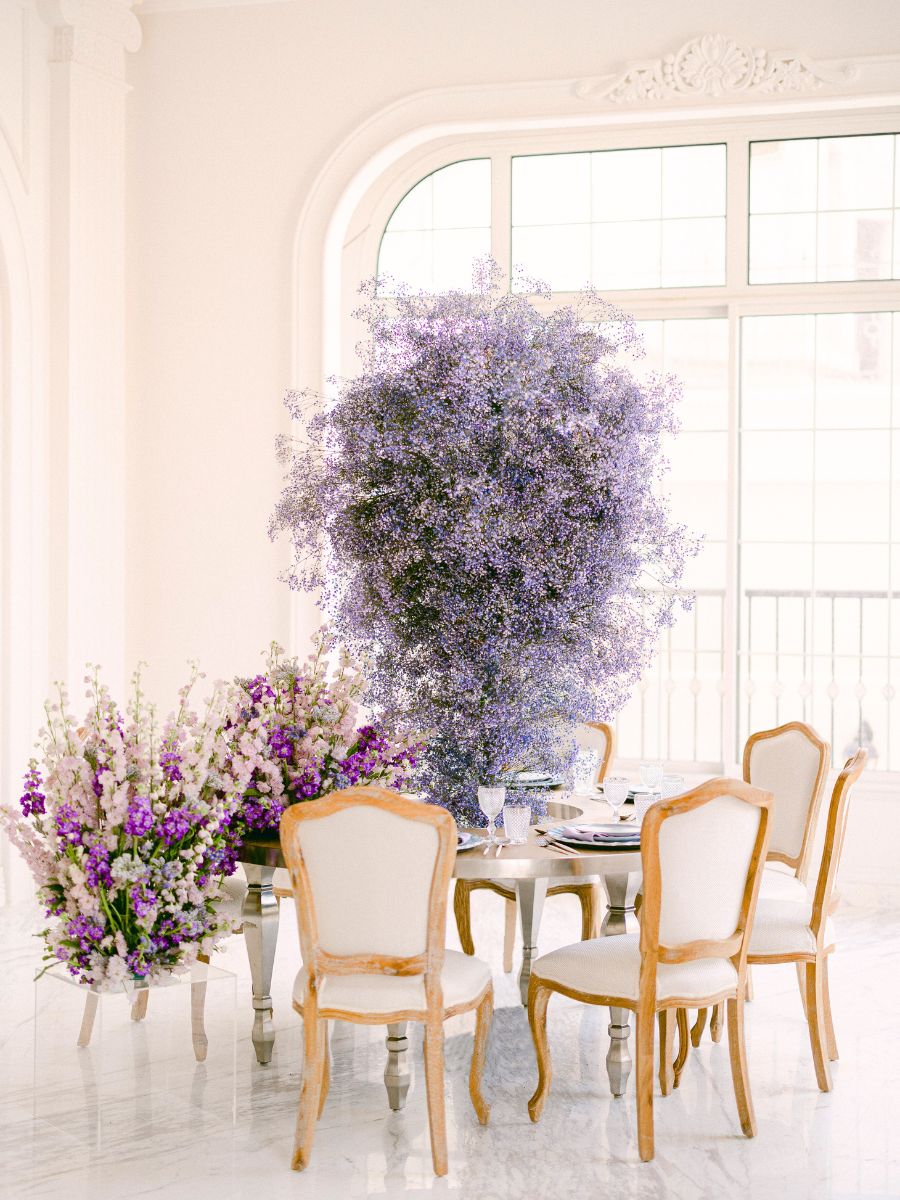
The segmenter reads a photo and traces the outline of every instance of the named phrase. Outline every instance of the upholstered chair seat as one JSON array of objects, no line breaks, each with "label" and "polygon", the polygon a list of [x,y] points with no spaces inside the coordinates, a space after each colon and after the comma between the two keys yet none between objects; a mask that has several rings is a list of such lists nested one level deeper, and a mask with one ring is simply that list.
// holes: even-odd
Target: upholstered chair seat
[{"label": "upholstered chair seat", "polygon": [[[357,975],[325,975],[318,989],[319,1012],[338,1010],[357,1014],[380,1014],[387,1020],[393,1020],[392,1014],[401,1013],[414,1020],[413,1013],[424,1019],[427,1007],[423,975],[400,976],[396,975],[361,974]],[[480,960],[456,951],[446,950],[440,978],[445,1013],[460,1006],[471,1007],[491,982],[490,968]],[[302,1004],[308,981],[305,967],[296,976],[293,992],[294,1001]]]},{"label": "upholstered chair seat", "polygon": [[803,903],[809,900],[809,893],[807,887],[796,875],[790,874],[774,867],[767,867],[763,870],[760,891],[760,900],[787,901]]},{"label": "upholstered chair seat", "polygon": [[[641,957],[638,932],[618,936],[593,939],[561,948],[542,956],[533,964],[533,968],[544,980],[558,984],[570,990],[599,995],[605,994],[637,1001],[639,994],[639,980]],[[729,959],[711,958],[678,963],[660,963],[657,969],[656,1001],[696,1000],[720,993],[734,992],[737,981],[737,972]]]},{"label": "upholstered chair seat", "polygon": [[[813,912],[813,899],[809,897],[804,901],[760,899],[752,933],[749,952],[751,956],[816,955],[816,936],[812,928]],[[835,944],[835,934],[833,921],[827,917],[823,935],[823,952],[828,952]]]}]

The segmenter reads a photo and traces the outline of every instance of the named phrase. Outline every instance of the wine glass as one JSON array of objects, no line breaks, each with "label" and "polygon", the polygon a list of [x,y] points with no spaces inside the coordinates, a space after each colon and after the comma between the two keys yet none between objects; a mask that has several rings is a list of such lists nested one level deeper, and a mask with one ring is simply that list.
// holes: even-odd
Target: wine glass
[{"label": "wine glass", "polygon": [[610,776],[603,781],[603,798],[612,809],[614,820],[619,821],[620,811],[626,800],[630,789],[628,779],[623,776]]},{"label": "wine glass", "polygon": [[663,776],[664,770],[662,761],[657,760],[650,760],[641,762],[640,767],[640,776],[642,784],[649,789],[651,793],[656,793],[659,789]]},{"label": "wine glass", "polygon": [[495,820],[502,810],[505,798],[506,790],[505,786],[478,786],[478,801],[480,810],[488,820],[488,842],[492,845],[497,842],[495,827]]}]

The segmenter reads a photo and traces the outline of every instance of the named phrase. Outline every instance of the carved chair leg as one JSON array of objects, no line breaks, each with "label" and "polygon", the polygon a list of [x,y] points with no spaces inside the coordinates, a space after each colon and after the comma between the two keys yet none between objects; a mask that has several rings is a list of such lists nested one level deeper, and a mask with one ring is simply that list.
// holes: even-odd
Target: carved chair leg
[{"label": "carved chair leg", "polygon": [[658,1013],[659,1037],[659,1084],[663,1096],[668,1096],[674,1088],[674,1076],[673,1063],[674,1045],[675,1013],[669,1009],[660,1009]]},{"label": "carved chair leg", "polygon": [[594,885],[589,888],[582,888],[577,892],[581,907],[582,919],[581,940],[589,940],[596,935],[595,930],[596,920],[595,916],[596,908],[594,890]]},{"label": "carved chair leg", "polygon": [[639,1153],[642,1161],[650,1161],[654,1155],[653,1106],[653,1061],[654,1043],[653,1012],[639,1009],[636,1018],[636,1028],[635,1043],[637,1118]]},{"label": "carved chair leg", "polygon": [[503,969],[506,974],[511,973],[513,968],[513,951],[515,943],[517,920],[517,906],[515,900],[504,900],[505,912],[503,955]]},{"label": "carved chair leg", "polygon": [[829,1061],[837,1061],[839,1057],[836,1041],[832,1013],[830,996],[828,966],[829,960],[828,956],[823,956],[821,964],[823,1004],[828,1054]]},{"label": "carved chair leg", "polygon": [[319,1110],[319,1097],[323,1076],[321,1023],[318,1019],[315,1007],[311,1006],[303,1015],[304,1041],[304,1059],[301,1092],[297,1115],[294,1148],[292,1160],[292,1170],[302,1170],[309,1164],[314,1139],[316,1122]]},{"label": "carved chair leg", "polygon": [[802,1006],[805,1017],[807,1014],[806,979],[806,964],[803,962],[796,962],[795,965]]},{"label": "carved chair leg", "polygon": [[710,1026],[711,1039],[715,1043],[719,1043],[721,1040],[725,1022],[725,1005],[723,1001],[714,1006]]},{"label": "carved chair leg", "polygon": [[748,1137],[756,1136],[756,1125],[748,1079],[744,1033],[744,998],[740,996],[736,999],[728,999],[727,1004],[728,1036],[732,1077],[739,1118],[743,1133]]},{"label": "carved chair leg", "polygon": [[678,1036],[678,1051],[674,1063],[674,1087],[679,1087],[680,1079],[689,1054],[690,1042],[687,1009],[679,1008],[676,1015]]},{"label": "carved chair leg", "polygon": [[827,1036],[824,1011],[823,981],[820,961],[805,964],[805,988],[807,1021],[817,1083],[822,1092],[831,1092],[832,1083],[827,1050]]},{"label": "carved chair leg", "polygon": [[92,991],[86,993],[83,1017],[77,1041],[78,1047],[86,1047],[90,1042],[99,1001],[99,993]]},{"label": "carved chair leg", "polygon": [[548,1002],[552,991],[542,985],[540,979],[532,975],[529,983],[528,1002],[528,1015],[535,1049],[538,1072],[538,1081],[536,1089],[528,1102],[529,1116],[534,1123],[540,1119],[550,1089],[552,1078],[552,1065],[546,1028]]},{"label": "carved chair leg", "polygon": [[[193,1047],[196,1061],[201,1062],[205,1061],[208,1051],[208,1039],[206,1034],[204,1019],[207,984],[204,980],[191,983],[191,1022]],[[199,963],[209,964],[209,957],[199,953],[197,957]]]},{"label": "carved chair leg", "polygon": [[133,1000],[131,1007],[131,1017],[132,1021],[138,1022],[144,1019],[147,1012],[149,1000],[149,988],[139,990]]},{"label": "carved chair leg", "polygon": [[463,952],[468,955],[474,955],[474,944],[472,939],[470,906],[471,888],[468,881],[459,879],[455,883],[453,907],[459,937]]},{"label": "carved chair leg", "polygon": [[329,1039],[328,1021],[324,1019],[319,1022],[322,1047],[322,1053],[320,1094],[318,1107],[317,1118],[321,1117],[330,1087],[330,1062]]},{"label": "carved chair leg", "polygon": [[444,1086],[444,1034],[442,1021],[438,1018],[426,1020],[424,1053],[426,1093],[434,1172],[438,1176],[445,1176],[448,1170]]},{"label": "carved chair leg", "polygon": [[482,1080],[493,1010],[493,990],[492,985],[479,1005],[476,1014],[476,1024],[470,1074],[469,1086],[472,1103],[479,1121],[483,1126],[488,1124],[491,1109],[484,1099],[482,1088]]},{"label": "carved chair leg", "polygon": [[708,1020],[708,1008],[702,1008],[698,1010],[696,1021],[694,1025],[691,1029],[691,1040],[692,1044],[695,1048],[699,1047],[702,1036]]}]

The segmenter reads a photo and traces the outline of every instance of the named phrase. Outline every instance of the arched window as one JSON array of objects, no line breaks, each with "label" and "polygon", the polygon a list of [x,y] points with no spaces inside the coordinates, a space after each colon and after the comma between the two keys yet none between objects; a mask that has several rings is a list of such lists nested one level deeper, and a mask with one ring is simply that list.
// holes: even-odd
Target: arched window
[{"label": "arched window", "polygon": [[[729,120],[728,126],[671,124],[663,143],[658,126],[505,135],[491,140],[489,154],[439,168],[407,191],[384,229],[378,271],[428,291],[467,285],[472,257],[489,249],[501,264],[550,283],[554,295],[538,302],[552,308],[587,283],[634,316],[645,335],[646,368],[676,372],[684,383],[680,434],[670,447],[673,513],[705,538],[684,585],[696,596],[693,607],[662,640],[657,660],[619,719],[619,744],[624,758],[659,755],[671,763],[717,770],[737,762],[747,734],[795,718],[808,720],[831,741],[836,764],[859,742],[868,747],[874,769],[900,772],[900,260],[900,124],[895,116],[834,114]],[[454,152],[478,154],[479,144],[465,143]]]},{"label": "arched window", "polygon": [[378,263],[378,274],[381,290],[388,295],[396,282],[417,289],[438,292],[471,287],[473,261],[491,253],[491,163],[487,158],[455,162],[432,173],[421,180],[406,194],[393,211],[381,239]]}]

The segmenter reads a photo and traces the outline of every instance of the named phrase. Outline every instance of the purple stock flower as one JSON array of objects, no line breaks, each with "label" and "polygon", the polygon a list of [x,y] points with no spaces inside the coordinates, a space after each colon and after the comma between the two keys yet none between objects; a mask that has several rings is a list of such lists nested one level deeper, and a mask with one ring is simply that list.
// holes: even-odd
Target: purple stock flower
[{"label": "purple stock flower", "polygon": [[[374,281],[364,287],[370,338],[359,377],[341,386],[336,402],[323,407],[313,395],[289,394],[286,407],[303,426],[301,437],[281,444],[289,471],[269,532],[289,534],[295,554],[288,581],[296,588],[321,589],[343,641],[368,655],[371,665],[370,701],[387,728],[415,726],[436,731],[424,755],[410,754],[426,794],[464,818],[476,815],[475,787],[520,766],[560,769],[575,755],[574,725],[616,714],[647,666],[661,628],[671,622],[684,563],[696,544],[671,518],[657,487],[665,471],[662,440],[673,432],[680,388],[674,377],[637,378],[625,361],[643,353],[633,320],[587,292],[574,307],[542,309],[524,292],[504,288],[495,266],[483,266],[471,293],[378,295]],[[359,744],[340,766],[343,779],[362,777],[386,753],[378,738],[361,729]]]},{"label": "purple stock flower", "polygon": [[160,766],[164,776],[169,782],[180,782],[183,778],[180,766],[182,759],[171,743],[165,743],[159,757]]},{"label": "purple stock flower", "polygon": [[271,729],[268,739],[268,745],[273,755],[279,759],[288,760],[292,757],[293,749],[293,740],[288,729],[277,724]]},{"label": "purple stock flower", "polygon": [[155,893],[148,889],[145,883],[141,880],[130,889],[130,900],[137,918],[141,919],[153,911],[159,903],[159,898]]},{"label": "purple stock flower", "polygon": [[322,772],[315,766],[310,764],[303,768],[293,780],[292,789],[297,800],[309,799],[318,795],[322,787]]},{"label": "purple stock flower", "polygon": [[199,815],[188,808],[181,807],[168,810],[160,823],[160,835],[167,846],[184,838],[194,824],[199,823]]},{"label": "purple stock flower", "polygon": [[91,888],[110,887],[113,881],[110,869],[109,852],[102,843],[98,842],[92,846],[84,862],[84,870],[86,881]]},{"label": "purple stock flower", "polygon": [[64,802],[58,806],[55,816],[55,822],[57,834],[61,842],[72,846],[81,845],[83,840],[82,822],[79,814],[72,804]]},{"label": "purple stock flower", "polygon": [[20,805],[24,816],[28,817],[34,814],[44,814],[46,797],[41,790],[42,782],[40,771],[36,763],[32,762],[24,778],[24,792],[20,799]]},{"label": "purple stock flower", "polygon": [[149,797],[143,796],[136,796],[130,801],[124,825],[124,832],[130,836],[138,838],[146,835],[153,826],[153,815],[151,803]]}]

